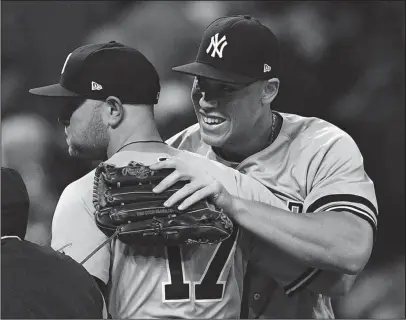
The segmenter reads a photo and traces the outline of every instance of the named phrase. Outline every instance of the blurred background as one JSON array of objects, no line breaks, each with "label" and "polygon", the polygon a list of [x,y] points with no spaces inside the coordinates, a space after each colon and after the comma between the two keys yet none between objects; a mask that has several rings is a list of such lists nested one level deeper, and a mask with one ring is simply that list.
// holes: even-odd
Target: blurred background
[{"label": "blurred background", "polygon": [[320,117],[337,125],[349,133],[357,143],[364,157],[366,171],[375,183],[380,215],[377,239],[371,259],[350,293],[334,303],[337,318],[405,318],[405,272],[404,139],[404,77],[405,15],[404,1],[314,1],[63,1],[1,1],[1,126],[2,166],[13,167],[21,173],[27,185],[31,201],[31,208],[27,239],[40,244],[49,245],[51,220],[59,196],[67,184],[93,169],[94,163],[69,158],[62,126],[57,123],[57,109],[53,102],[28,95],[28,89],[57,82],[66,56],[77,47],[86,44],[114,40],[137,48],[146,55],[156,67],[160,75],[162,89],[160,102],[156,107],[156,117],[163,137],[168,138],[182,129],[196,122],[190,99],[192,78],[173,73],[171,67],[194,60],[204,28],[213,20],[221,16],[235,14],[251,14],[272,29],[282,44],[284,70],[279,94],[273,105],[273,109],[284,112]]}]

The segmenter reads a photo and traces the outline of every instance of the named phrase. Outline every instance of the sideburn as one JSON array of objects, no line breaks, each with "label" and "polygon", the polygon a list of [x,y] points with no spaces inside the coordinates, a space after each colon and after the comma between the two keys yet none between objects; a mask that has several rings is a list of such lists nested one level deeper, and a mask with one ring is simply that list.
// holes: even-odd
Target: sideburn
[{"label": "sideburn", "polygon": [[102,109],[98,106],[96,106],[93,111],[92,114],[92,118],[93,120],[91,121],[93,133],[94,138],[96,147],[107,149],[107,148],[109,141],[109,137],[107,127],[104,123],[102,117],[101,111]]}]

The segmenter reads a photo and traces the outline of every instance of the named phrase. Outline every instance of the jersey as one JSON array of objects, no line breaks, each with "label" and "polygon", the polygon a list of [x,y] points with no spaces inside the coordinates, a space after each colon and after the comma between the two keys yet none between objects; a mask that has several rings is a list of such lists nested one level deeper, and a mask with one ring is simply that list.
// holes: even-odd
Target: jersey
[{"label": "jersey", "polygon": [[[329,122],[316,118],[302,117],[298,115],[275,112],[282,124],[274,142],[268,147],[238,163],[226,161],[213,151],[211,147],[202,141],[198,124],[193,125],[169,139],[167,143],[174,147],[200,154],[210,159],[220,162],[254,178],[274,193],[291,211],[296,213],[326,211],[346,211],[368,221],[376,234],[378,213],[376,196],[373,183],[364,170],[363,158],[356,144],[349,135]],[[265,283],[273,282],[264,278],[263,273],[252,272],[253,282],[259,284],[252,287],[251,306],[259,305],[256,311],[251,308],[250,317],[279,318],[334,318],[330,298],[303,289],[321,272],[313,268],[305,268],[302,274],[288,283],[279,279],[280,274],[274,273],[274,277],[283,288],[269,290],[269,287],[261,288]],[[261,291],[265,291],[265,296],[269,296],[269,291],[274,292],[267,298],[266,306],[257,303],[261,299]],[[278,260],[274,259],[275,272],[285,269],[278,267]]]},{"label": "jersey", "polygon": [[[239,318],[244,278],[247,262],[251,257],[255,243],[247,232],[235,228],[231,237],[218,245],[190,245],[167,247],[162,246],[148,247],[124,245],[120,240],[113,240],[110,245],[105,246],[84,263],[84,267],[94,276],[102,280],[109,288],[109,313],[116,318]],[[101,243],[106,240],[106,236],[97,228],[94,219],[94,210],[92,202],[93,171],[69,185],[62,194],[56,209],[52,225],[52,247],[57,248],[69,244],[63,251],[77,261],[81,261]],[[285,204],[255,180],[221,164],[185,151],[177,155],[187,161],[194,161],[194,166],[202,166],[222,183],[230,193],[240,197],[266,202],[285,209]],[[127,165],[130,160],[149,165],[168,155],[159,153],[144,153],[132,151],[122,151],[112,156],[107,162],[119,166]]]}]

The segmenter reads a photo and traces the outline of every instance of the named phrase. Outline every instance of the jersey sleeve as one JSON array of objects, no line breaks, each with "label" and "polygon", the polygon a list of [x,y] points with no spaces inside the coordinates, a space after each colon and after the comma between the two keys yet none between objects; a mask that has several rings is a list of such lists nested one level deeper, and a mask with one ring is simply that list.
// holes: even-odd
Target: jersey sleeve
[{"label": "jersey sleeve", "polygon": [[[365,220],[371,225],[375,239],[376,235],[378,214],[376,197],[373,183],[364,170],[363,158],[354,140],[347,133],[333,131],[333,133],[326,133],[322,141],[317,141],[317,136],[314,141],[303,154],[301,159],[311,158],[307,171],[307,184],[308,192],[304,202],[303,211],[309,213],[323,211],[337,211],[338,214],[343,211],[349,212]],[[322,270],[314,268],[305,268],[294,280],[289,283],[284,284],[285,293],[290,296],[295,294],[304,288],[309,286],[322,271]],[[295,267],[294,262],[285,269]]]},{"label": "jersey sleeve", "polygon": [[[54,250],[60,250],[71,257],[79,263],[84,259],[107,238],[97,227],[94,221],[94,210],[86,204],[81,194],[78,194],[78,188],[75,188],[75,184],[70,184],[63,192],[60,198],[55,211],[52,223],[52,238],[51,245]],[[109,245],[105,245],[83,265],[91,275],[98,278],[107,284],[109,279],[110,253]]]},{"label": "jersey sleeve", "polygon": [[351,137],[346,134],[335,140],[328,146],[322,147],[309,167],[308,182],[310,190],[304,201],[304,212],[333,211],[344,211],[349,212],[367,221],[373,229],[375,236],[378,223],[377,221],[378,217],[377,202],[375,194],[374,184],[365,171],[363,163],[363,158],[356,144]]}]

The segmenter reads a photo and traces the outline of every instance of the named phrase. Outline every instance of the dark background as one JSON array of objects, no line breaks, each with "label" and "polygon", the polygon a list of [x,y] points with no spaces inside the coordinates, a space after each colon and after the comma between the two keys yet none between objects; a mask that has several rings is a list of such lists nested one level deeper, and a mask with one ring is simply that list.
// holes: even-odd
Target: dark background
[{"label": "dark background", "polygon": [[51,102],[28,95],[28,89],[57,82],[66,56],[79,45],[114,40],[136,47],[146,55],[157,68],[161,78],[162,91],[160,101],[156,108],[156,116],[162,135],[167,138],[196,121],[189,96],[192,79],[172,72],[170,67],[192,61],[196,55],[201,35],[208,23],[221,16],[232,14],[251,14],[271,28],[280,40],[282,46],[284,70],[279,94],[272,107],[278,111],[320,117],[337,125],[349,133],[357,143],[364,157],[366,171],[375,184],[380,214],[377,239],[371,259],[351,293],[346,297],[337,301],[335,306],[338,317],[391,318],[404,318],[404,221],[405,212],[404,199],[404,71],[405,17],[403,1],[344,1],[340,2],[316,1],[238,1],[234,2],[200,1],[1,1],[1,70],[2,166],[13,167],[21,173],[27,185],[31,200],[30,222],[27,239],[45,245],[49,244],[52,215],[59,196],[66,185],[90,170],[95,164],[72,159],[68,156],[63,129],[56,121],[58,107]]}]

